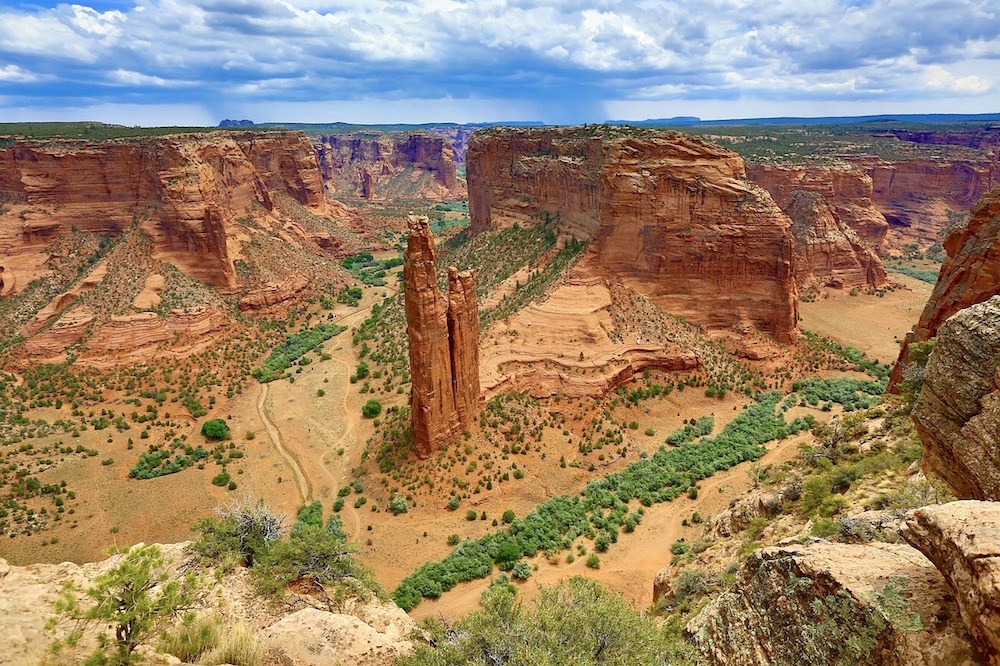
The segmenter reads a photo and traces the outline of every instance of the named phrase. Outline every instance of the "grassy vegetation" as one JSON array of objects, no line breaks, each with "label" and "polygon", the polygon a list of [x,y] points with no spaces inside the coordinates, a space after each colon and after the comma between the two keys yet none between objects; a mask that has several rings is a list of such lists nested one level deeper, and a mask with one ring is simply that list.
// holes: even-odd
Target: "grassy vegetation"
[{"label": "grassy vegetation", "polygon": [[299,360],[307,353],[323,342],[347,329],[346,327],[328,323],[322,323],[313,328],[303,330],[288,336],[285,342],[274,349],[269,356],[263,363],[262,367],[255,370],[253,374],[258,381],[265,383],[281,378],[292,364]]},{"label": "grassy vegetation", "polygon": [[931,284],[936,284],[940,270],[930,270],[922,269],[896,262],[889,262],[884,265],[886,269],[900,273],[924,282]]},{"label": "grassy vegetation", "polygon": [[356,278],[368,286],[386,286],[387,271],[403,264],[402,256],[384,260],[376,260],[369,251],[348,257],[341,264]]}]

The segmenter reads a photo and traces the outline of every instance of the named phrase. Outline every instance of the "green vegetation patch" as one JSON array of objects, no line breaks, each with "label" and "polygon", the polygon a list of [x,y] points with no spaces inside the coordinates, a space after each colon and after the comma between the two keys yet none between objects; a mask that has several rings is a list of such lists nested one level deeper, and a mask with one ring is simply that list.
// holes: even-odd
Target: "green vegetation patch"
[{"label": "green vegetation patch", "polygon": [[921,269],[903,264],[894,262],[885,264],[886,269],[900,273],[932,285],[937,283],[938,277],[940,270],[931,270]]},{"label": "green vegetation patch", "polygon": [[342,265],[356,278],[369,286],[385,286],[388,270],[403,265],[403,257],[396,257],[384,260],[378,260],[369,252],[363,252],[343,259]]},{"label": "green vegetation patch", "polygon": [[273,381],[282,377],[287,369],[296,361],[323,342],[343,332],[347,327],[326,323],[322,323],[313,328],[300,331],[289,335],[284,343],[275,348],[264,362],[261,368],[255,369],[252,375],[262,383]]},{"label": "green vegetation patch", "polygon": [[568,549],[579,536],[595,539],[595,549],[602,552],[617,542],[619,528],[629,521],[634,528],[645,511],[641,507],[630,512],[629,503],[635,499],[645,507],[672,500],[684,493],[697,481],[746,461],[759,459],[766,451],[763,444],[811,428],[812,417],[797,419],[788,424],[776,409],[782,397],[776,391],[758,395],[758,402],[748,407],[724,428],[718,436],[670,450],[662,448],[653,455],[590,483],[576,496],[557,496],[537,507],[522,519],[515,519],[508,528],[495,531],[479,539],[462,541],[445,559],[427,563],[401,582],[392,596],[405,611],[413,608],[423,597],[436,598],[459,582],[483,578],[491,575],[495,562],[504,567],[512,566],[512,560],[499,557],[515,548],[520,557],[535,555],[538,551],[557,552]]}]

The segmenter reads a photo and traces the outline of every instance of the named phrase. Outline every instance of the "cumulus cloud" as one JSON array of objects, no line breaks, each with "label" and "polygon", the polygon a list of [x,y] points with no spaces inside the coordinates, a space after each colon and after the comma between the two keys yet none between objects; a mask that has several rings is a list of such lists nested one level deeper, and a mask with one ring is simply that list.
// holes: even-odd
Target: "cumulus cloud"
[{"label": "cumulus cloud", "polygon": [[355,105],[416,99],[445,101],[458,111],[463,103],[484,113],[497,101],[509,100],[508,107],[550,121],[599,120],[608,100],[654,103],[741,100],[750,105],[788,99],[822,108],[832,102],[908,103],[915,112],[923,105],[970,97],[1000,109],[1000,11],[995,0],[707,0],[693,3],[671,0],[146,0],[83,3],[0,10],[0,75],[7,103],[22,108],[110,108],[119,103],[186,104],[223,116],[248,115],[322,101]]}]

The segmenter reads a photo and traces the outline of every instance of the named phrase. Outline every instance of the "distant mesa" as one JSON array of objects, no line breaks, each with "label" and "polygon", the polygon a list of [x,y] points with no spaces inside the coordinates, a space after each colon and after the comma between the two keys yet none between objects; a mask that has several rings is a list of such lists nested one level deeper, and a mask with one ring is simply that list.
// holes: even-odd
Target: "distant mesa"
[{"label": "distant mesa", "polygon": [[247,127],[254,126],[254,122],[250,120],[246,119],[237,120],[233,119],[224,119],[219,123],[218,127],[222,128],[243,127]]}]

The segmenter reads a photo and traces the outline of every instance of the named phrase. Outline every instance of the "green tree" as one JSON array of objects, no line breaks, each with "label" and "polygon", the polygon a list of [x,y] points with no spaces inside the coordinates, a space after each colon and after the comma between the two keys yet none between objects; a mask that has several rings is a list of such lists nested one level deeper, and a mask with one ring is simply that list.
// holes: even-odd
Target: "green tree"
[{"label": "green tree", "polygon": [[226,421],[220,418],[215,418],[207,421],[202,425],[201,432],[206,438],[214,440],[222,440],[231,438],[229,427]]},{"label": "green tree", "polygon": [[[157,545],[144,546],[138,545],[129,549],[115,566],[95,578],[93,585],[84,592],[82,600],[77,586],[68,583],[55,605],[56,616],[48,623],[51,629],[63,621],[70,621],[73,627],[64,641],[57,641],[52,648],[58,652],[65,646],[74,647],[88,630],[97,630],[98,647],[84,663],[120,665],[138,663],[135,649],[161,625],[193,605],[197,581],[192,573],[180,579],[171,577],[161,550]],[[109,625],[113,635],[107,633]]]},{"label": "green tree", "polygon": [[382,409],[381,403],[375,399],[370,399],[361,407],[362,415],[366,418],[374,418],[380,414]]}]

